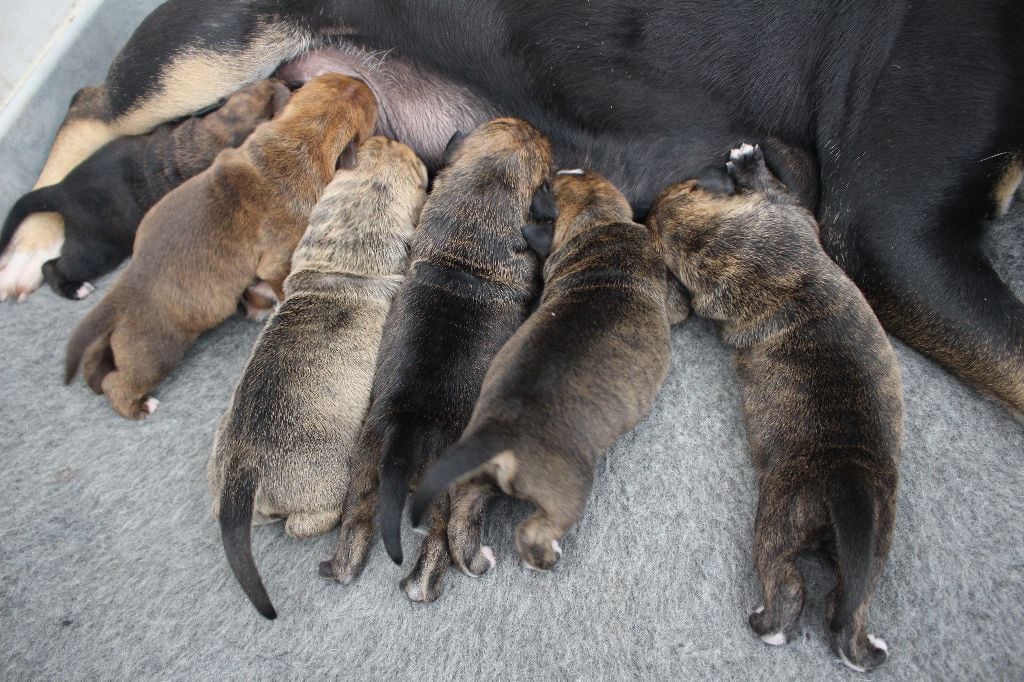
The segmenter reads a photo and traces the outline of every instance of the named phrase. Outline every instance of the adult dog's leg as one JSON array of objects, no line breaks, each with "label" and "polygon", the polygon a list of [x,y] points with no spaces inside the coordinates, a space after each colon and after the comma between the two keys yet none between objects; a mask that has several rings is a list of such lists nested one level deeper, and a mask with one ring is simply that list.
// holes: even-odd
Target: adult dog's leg
[{"label": "adult dog's leg", "polygon": [[[104,85],[79,92],[54,142],[36,187],[57,183],[76,165],[105,143],[121,135],[141,134],[166,121],[194,112],[233,92],[247,82],[270,75],[280,63],[304,51],[310,43],[310,33],[298,21],[259,12],[259,3],[170,0],[156,9],[142,23],[113,62]],[[0,265],[0,300],[12,296],[24,297],[41,283],[41,264],[59,254],[64,229],[58,214],[34,214],[23,222]]]},{"label": "adult dog's leg", "polygon": [[822,167],[821,235],[826,248],[860,286],[887,329],[977,387],[1003,401],[1019,413],[1024,412],[1024,305],[995,273],[980,247],[985,221],[1003,210],[1021,178],[1020,164],[1024,146],[1024,51],[1019,38],[1024,28],[1024,11],[993,12],[992,6],[958,4],[945,14],[914,5],[890,62],[874,83],[863,110],[836,99],[839,114],[825,113],[820,120],[843,121],[838,128],[822,133],[817,154]]},{"label": "adult dog's leg", "polygon": [[1019,414],[1024,414],[1024,307],[994,271],[975,239],[962,243],[951,243],[932,236],[904,240],[870,229],[862,234],[856,245],[858,265],[847,269],[864,292],[885,327],[918,350],[934,358],[969,383],[1003,401]]}]

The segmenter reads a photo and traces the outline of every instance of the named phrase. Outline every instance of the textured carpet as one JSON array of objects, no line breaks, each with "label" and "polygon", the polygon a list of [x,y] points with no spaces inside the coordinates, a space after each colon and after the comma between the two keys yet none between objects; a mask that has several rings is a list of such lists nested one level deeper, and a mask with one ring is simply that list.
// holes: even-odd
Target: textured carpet
[{"label": "textured carpet", "polygon": [[[797,639],[785,648],[767,647],[748,630],[746,615],[761,599],[750,556],[754,507],[754,474],[746,453],[730,354],[708,323],[693,320],[675,331],[672,372],[648,420],[616,445],[602,464],[586,516],[564,541],[565,557],[549,575],[524,570],[515,558],[511,531],[528,512],[526,506],[501,501],[490,516],[485,536],[499,555],[497,570],[477,581],[449,571],[445,594],[433,605],[412,605],[396,587],[403,574],[376,545],[364,575],[348,588],[317,578],[316,563],[334,551],[335,534],[302,543],[288,538],[279,524],[254,531],[255,557],[281,616],[273,624],[257,617],[229,573],[208,504],[204,469],[215,429],[259,327],[238,317],[201,339],[172,377],[156,390],[162,407],[150,421],[127,423],[81,384],[65,387],[59,382],[63,345],[72,326],[110,285],[107,277],[91,300],[74,304],[43,291],[21,304],[0,305],[0,415],[0,501],[0,678],[254,678],[323,676],[421,678],[682,678],[707,677],[815,679],[851,676],[829,652],[823,632],[823,601],[832,581],[821,560],[803,560],[810,592]],[[905,383],[906,432],[895,544],[870,614],[871,630],[887,639],[892,657],[873,679],[1019,679],[1024,659],[1023,425],[927,360],[897,343]],[[52,135],[52,124],[30,139],[0,141],[0,210],[4,211],[37,171]],[[990,246],[1004,275],[1024,294],[1024,208],[1018,204],[1009,218],[993,227]],[[57,73],[54,89],[98,80],[110,55]],[[147,3],[114,3],[129,28]],[[126,36],[108,28],[110,51]],[[420,537],[406,531],[407,556]],[[46,94],[64,107],[68,96]]]}]

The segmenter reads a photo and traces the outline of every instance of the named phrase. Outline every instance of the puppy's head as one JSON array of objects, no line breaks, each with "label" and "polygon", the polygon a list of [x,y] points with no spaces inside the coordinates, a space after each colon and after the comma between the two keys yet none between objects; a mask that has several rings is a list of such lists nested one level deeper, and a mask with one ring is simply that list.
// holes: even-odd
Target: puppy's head
[{"label": "puppy's head", "polygon": [[457,133],[449,143],[444,156],[449,166],[445,175],[471,174],[481,186],[489,180],[498,179],[508,183],[528,201],[544,181],[549,178],[553,168],[552,154],[549,142],[543,134],[527,122],[513,118],[497,118],[483,124],[464,137]]},{"label": "puppy's head", "polygon": [[378,113],[378,105],[369,87],[361,81],[338,73],[328,73],[313,78],[292,94],[290,99],[277,119],[281,130],[290,135],[310,142],[317,141],[325,162],[334,167],[343,150],[354,140],[357,144],[370,137],[376,125]]},{"label": "puppy's head", "polygon": [[632,222],[633,213],[629,203],[624,196],[608,179],[593,171],[573,170],[557,172],[553,185],[557,215],[554,224],[552,250],[556,250],[573,236],[589,228],[615,223]]},{"label": "puppy's head", "polygon": [[201,130],[213,136],[217,143],[223,147],[238,147],[259,124],[271,119],[283,110],[291,96],[291,92],[282,81],[275,79],[267,79],[250,83],[228,97],[221,106],[202,117],[199,124]]},{"label": "puppy's head", "polygon": [[662,247],[668,268],[694,296],[695,309],[715,319],[745,319],[755,317],[773,308],[799,286],[802,274],[818,249],[815,223],[802,208],[772,204],[756,193],[733,195],[721,192],[719,187],[707,188],[707,179],[692,179],[669,187],[658,196],[646,220]]},{"label": "puppy's head", "polygon": [[[311,213],[308,227],[293,255],[292,265],[293,275],[300,271],[341,272],[371,276],[402,274],[406,268],[408,250],[407,244],[425,200],[428,177],[426,168],[409,146],[382,136],[368,138],[358,149],[346,150],[342,155],[342,163]],[[285,289],[292,290],[296,284],[297,278],[291,277]]]}]

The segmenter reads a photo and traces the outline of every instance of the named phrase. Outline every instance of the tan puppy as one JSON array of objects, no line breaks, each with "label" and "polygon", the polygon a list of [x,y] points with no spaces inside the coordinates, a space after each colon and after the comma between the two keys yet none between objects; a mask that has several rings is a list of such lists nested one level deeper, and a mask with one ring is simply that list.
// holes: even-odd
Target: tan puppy
[{"label": "tan puppy", "polygon": [[223,152],[210,167],[162,199],[143,220],[136,238],[133,260],[102,301],[93,308],[72,335],[67,348],[65,379],[70,382],[84,357],[85,378],[94,391],[105,393],[112,407],[125,418],[140,418],[152,412],[158,403],[147,395],[176,365],[199,334],[218,325],[235,311],[238,299],[255,279],[266,280],[281,299],[281,285],[289,270],[292,251],[306,227],[308,216],[348,145],[370,135],[376,122],[377,106],[368,88],[361,82],[335,73],[315,78],[294,94],[279,117],[258,127],[241,147]]},{"label": "tan puppy", "polygon": [[581,518],[592,486],[595,460],[646,416],[667,372],[670,358],[669,324],[686,318],[687,308],[666,309],[668,291],[663,255],[646,227],[633,222],[630,204],[609,181],[593,172],[557,175],[554,188],[557,214],[550,258],[544,264],[544,288],[539,307],[502,348],[489,367],[471,419],[460,439],[426,475],[413,500],[413,518],[416,523],[431,501],[458,478],[473,479],[453,494],[448,543],[454,562],[467,572],[477,574],[489,564],[492,553],[480,544],[480,513],[495,484],[505,493],[532,502],[538,509],[516,532],[516,550],[531,568],[551,569],[561,554],[559,539]]},{"label": "tan puppy", "polygon": [[408,241],[426,194],[427,172],[409,147],[382,137],[372,137],[359,148],[358,165],[352,170],[339,170],[312,213],[310,223],[292,258],[292,273],[285,282],[286,300],[262,332],[221,423],[207,470],[213,501],[213,514],[219,518],[228,561],[247,595],[264,617],[276,616],[253,561],[250,542],[251,521],[286,517],[285,530],[299,539],[322,533],[337,525],[348,485],[348,457],[368,407],[374,367],[384,321],[408,264]]},{"label": "tan puppy", "polygon": [[728,175],[714,183],[690,181],[665,189],[649,215],[649,222],[663,238],[669,267],[691,291],[694,311],[717,321],[724,340],[737,348],[736,365],[742,388],[744,417],[751,453],[758,472],[759,495],[753,555],[764,589],[764,606],[750,615],[749,624],[768,644],[784,644],[793,631],[803,605],[805,587],[794,559],[804,550],[823,547],[835,558],[838,580],[826,610],[830,638],[835,651],[849,667],[864,671],[886,660],[885,642],[865,631],[868,606],[892,540],[902,424],[902,390],[898,363],[884,331],[860,291],[823,252],[814,219],[767,170],[760,149],[746,145],[732,152]]}]

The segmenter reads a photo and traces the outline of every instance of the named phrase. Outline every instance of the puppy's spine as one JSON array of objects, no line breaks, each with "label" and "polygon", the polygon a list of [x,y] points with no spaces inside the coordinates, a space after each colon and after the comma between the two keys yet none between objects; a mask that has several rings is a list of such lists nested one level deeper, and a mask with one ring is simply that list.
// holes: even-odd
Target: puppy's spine
[{"label": "puppy's spine", "polygon": [[405,429],[393,425],[386,431],[381,459],[379,495],[377,511],[377,521],[388,554],[396,564],[401,565],[403,561],[403,553],[401,543],[401,520],[411,478],[417,466],[424,462],[429,462],[438,456],[445,445],[441,432],[433,430]]},{"label": "puppy's spine", "polygon": [[414,525],[419,526],[425,512],[436,497],[445,492],[453,482],[485,463],[502,451],[501,443],[475,439],[458,442],[447,450],[436,464],[427,472],[413,496],[411,518]]},{"label": "puppy's spine", "polygon": [[38,189],[22,196],[11,209],[0,232],[0,252],[5,250],[13,237],[18,226],[31,214],[41,212],[61,212],[59,184]]},{"label": "puppy's spine", "polygon": [[224,548],[229,565],[246,595],[260,614],[269,619],[275,619],[277,615],[264,586],[254,561],[251,549],[251,530],[254,502],[258,480],[258,473],[252,468],[239,468],[233,464],[228,470],[221,493],[219,518]]},{"label": "puppy's spine", "polygon": [[110,333],[114,326],[117,307],[110,299],[110,294],[93,307],[82,321],[75,329],[66,347],[64,383],[69,384],[77,372],[83,356],[90,345],[97,339]]},{"label": "puppy's spine", "polygon": [[855,611],[865,600],[870,586],[875,558],[875,500],[861,467],[854,465],[841,467],[831,474],[826,487],[827,503],[835,534],[836,556],[842,581],[842,588],[838,596],[831,627],[837,631],[844,629],[852,622]]}]

